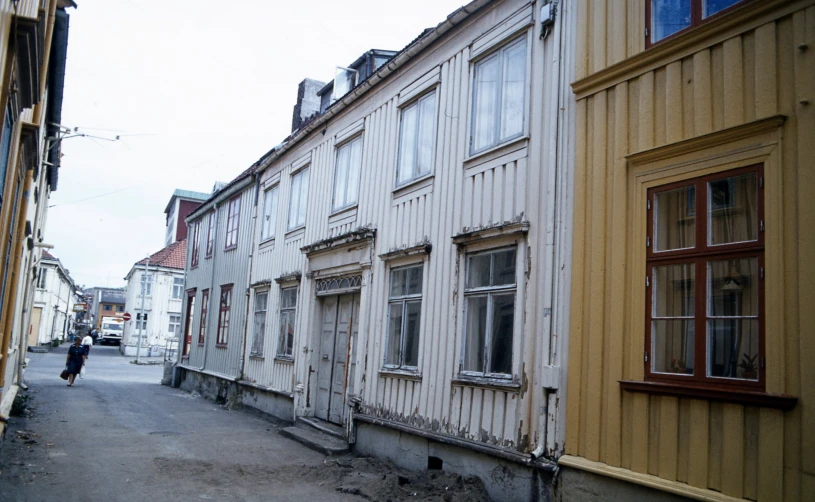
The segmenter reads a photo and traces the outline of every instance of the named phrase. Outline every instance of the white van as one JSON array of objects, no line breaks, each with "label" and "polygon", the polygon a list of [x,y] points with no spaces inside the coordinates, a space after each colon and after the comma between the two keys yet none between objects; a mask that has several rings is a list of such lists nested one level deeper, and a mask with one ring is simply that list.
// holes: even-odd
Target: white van
[{"label": "white van", "polygon": [[102,324],[101,335],[99,339],[101,344],[112,344],[119,345],[122,339],[124,326],[124,319],[120,317],[102,317]]}]

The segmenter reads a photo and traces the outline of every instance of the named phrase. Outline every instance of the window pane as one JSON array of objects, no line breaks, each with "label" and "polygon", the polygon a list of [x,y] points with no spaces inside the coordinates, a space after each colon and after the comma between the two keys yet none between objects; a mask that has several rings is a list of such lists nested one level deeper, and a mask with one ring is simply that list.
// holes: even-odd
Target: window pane
[{"label": "window pane", "polygon": [[422,284],[423,276],[422,278],[423,266],[413,267],[406,269],[407,281],[407,295],[417,295],[422,293]]},{"label": "window pane", "polygon": [[721,317],[758,316],[759,312],[758,297],[758,258],[745,258],[732,260],[712,261],[708,263],[708,317]]},{"label": "window pane", "polygon": [[483,372],[484,368],[483,363],[486,332],[487,306],[487,296],[467,297],[467,306],[465,351],[463,365],[463,370],[468,371]]},{"label": "window pane", "polygon": [[404,336],[405,340],[403,361],[403,365],[415,367],[418,365],[420,322],[421,301],[413,301],[406,304],[406,319]]},{"label": "window pane", "polygon": [[345,202],[346,205],[355,204],[358,200],[358,196],[362,159],[362,139],[356,139],[351,145],[348,174],[347,188]]},{"label": "window pane", "polygon": [[388,342],[386,360],[386,364],[395,365],[399,365],[399,356],[401,349],[401,338],[403,319],[403,302],[389,304],[389,319]]},{"label": "window pane", "polygon": [[694,320],[652,320],[652,371],[663,373],[678,373],[692,375],[694,371]]},{"label": "window pane", "polygon": [[515,284],[516,281],[515,276],[516,252],[515,248],[499,252],[493,254],[493,274],[492,285],[497,286]]},{"label": "window pane", "polygon": [[406,276],[408,270],[404,269],[391,270],[391,282],[390,297],[397,297],[405,295],[406,287],[405,289],[406,281]]},{"label": "window pane", "polygon": [[418,106],[414,105],[403,110],[402,115],[399,164],[397,178],[397,184],[403,183],[413,178],[414,168],[416,161],[416,147],[418,139],[417,134],[418,110]]},{"label": "window pane", "polygon": [[708,203],[709,233],[708,240],[711,245],[725,244],[749,241],[755,241],[757,237],[758,219],[757,208],[758,202],[756,173],[752,173],[744,175],[708,183]]},{"label": "window pane", "polygon": [[337,162],[335,171],[334,190],[334,202],[333,207],[338,208],[343,207],[346,203],[346,195],[348,175],[348,169],[350,158],[350,149],[348,144],[339,149],[337,156]]},{"label": "window pane", "polygon": [[725,9],[738,3],[743,0],[702,0],[703,10],[703,18],[708,17],[717,13]]},{"label": "window pane", "polygon": [[477,151],[497,143],[495,126],[498,118],[496,114],[496,106],[498,98],[500,67],[500,58],[496,55],[477,65],[476,70],[474,116],[472,149]]},{"label": "window pane", "polygon": [[653,288],[652,307],[653,317],[693,317],[695,310],[694,306],[695,298],[695,267],[693,263],[685,264],[658,266],[653,268]]},{"label": "window pane", "polygon": [[300,199],[300,187],[302,183],[302,175],[298,174],[292,178],[292,182],[290,191],[291,197],[289,209],[288,228],[294,228],[298,226],[298,218]]},{"label": "window pane", "polygon": [[299,191],[300,192],[297,219],[298,225],[304,225],[306,220],[307,204],[309,177],[310,174],[308,168],[300,173],[301,181]]},{"label": "window pane", "polygon": [[735,319],[711,319],[707,320],[708,336],[708,376],[758,380],[759,358],[759,319]]},{"label": "window pane", "polygon": [[281,308],[293,308],[296,306],[297,292],[297,288],[287,288],[282,290],[281,295]]},{"label": "window pane", "polygon": [[689,186],[673,190],[662,192],[655,195],[654,219],[654,251],[662,251],[691,248],[695,247],[695,186]]},{"label": "window pane", "polygon": [[264,198],[264,217],[262,225],[262,239],[267,239],[274,236],[277,201],[277,188],[275,187],[266,191]]},{"label": "window pane", "polygon": [[514,293],[510,294],[496,295],[492,297],[493,310],[490,355],[490,365],[489,372],[494,373],[511,374],[512,370],[513,320],[514,322]]},{"label": "window pane", "polygon": [[433,150],[435,146],[435,118],[436,101],[435,92],[419,101],[420,115],[418,138],[417,165],[415,173],[416,177],[430,173],[432,169]]},{"label": "window pane", "polygon": [[268,293],[264,292],[256,294],[255,309],[256,312],[262,311],[266,312],[266,308]]},{"label": "window pane", "polygon": [[526,39],[506,49],[503,55],[503,80],[501,100],[501,123],[500,140],[519,135],[523,132],[525,72],[526,58]]},{"label": "window pane", "polygon": [[467,287],[470,288],[481,287],[490,285],[490,270],[491,254],[481,254],[479,255],[474,255],[469,257],[468,277],[468,282]]},{"label": "window pane", "polygon": [[656,42],[690,26],[691,22],[691,0],[652,0],[651,6],[652,8],[652,41]]}]

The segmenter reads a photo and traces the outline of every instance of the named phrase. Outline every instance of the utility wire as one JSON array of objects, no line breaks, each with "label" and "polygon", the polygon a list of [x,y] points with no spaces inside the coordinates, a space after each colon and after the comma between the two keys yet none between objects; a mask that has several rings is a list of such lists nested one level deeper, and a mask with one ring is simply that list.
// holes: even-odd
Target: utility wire
[{"label": "utility wire", "polygon": [[133,185],[121,189],[93,196],[86,198],[68,202],[57,204],[49,205],[48,208],[52,208],[58,206],[70,205],[102,197],[122,192],[138,186],[140,185]]}]

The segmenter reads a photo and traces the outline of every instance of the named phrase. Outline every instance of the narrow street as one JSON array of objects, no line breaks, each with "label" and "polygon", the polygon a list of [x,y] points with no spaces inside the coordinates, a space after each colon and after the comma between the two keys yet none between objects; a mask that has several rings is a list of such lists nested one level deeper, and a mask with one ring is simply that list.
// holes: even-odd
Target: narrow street
[{"label": "narrow street", "polygon": [[[327,458],[279,435],[277,426],[247,412],[231,411],[210,401],[161,385],[162,366],[136,366],[119,354],[117,347],[93,346],[87,366],[88,375],[69,388],[58,376],[64,365],[67,343],[50,353],[28,353],[31,359],[27,372],[29,417],[13,417],[0,453],[0,501],[46,501],[243,500],[362,500],[373,496],[365,490],[380,490],[384,501],[402,482],[383,462],[349,456]],[[444,484],[448,477],[443,475],[433,479]],[[465,496],[457,500],[479,500]]]}]

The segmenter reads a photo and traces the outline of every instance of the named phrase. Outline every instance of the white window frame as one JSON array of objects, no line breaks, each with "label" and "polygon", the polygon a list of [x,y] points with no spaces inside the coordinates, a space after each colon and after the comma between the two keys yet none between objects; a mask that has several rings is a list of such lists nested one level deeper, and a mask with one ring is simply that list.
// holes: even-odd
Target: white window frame
[{"label": "white window frame", "polygon": [[142,273],[140,281],[143,292],[145,297],[152,297],[153,274]]},{"label": "white window frame", "polygon": [[[470,157],[489,150],[525,135],[527,129],[529,102],[529,86],[530,54],[529,33],[525,32],[524,34],[510,39],[506,42],[482,55],[472,62],[471,84],[472,94],[470,102],[469,145]],[[495,106],[499,111],[494,122],[495,132],[495,141],[488,145],[484,145],[476,149],[475,140],[477,113],[476,105],[478,98],[477,84],[478,78],[478,71],[481,66],[494,58],[501,58],[502,54],[518,45],[524,45],[524,78],[523,91],[524,97],[522,106],[523,110],[522,123],[520,132],[501,138],[500,131],[502,119],[501,108],[503,93],[503,67],[499,65],[500,73],[498,81],[498,95]]]},{"label": "white window frame", "polygon": [[[184,277],[173,277],[172,294],[171,298],[175,300],[179,299],[183,299],[184,291]],[[179,283],[178,281],[182,281]]]},{"label": "white window frame", "polygon": [[[388,299],[386,315],[386,330],[385,351],[383,359],[383,368],[390,370],[398,370],[414,372],[418,371],[420,363],[422,345],[421,336],[422,331],[421,327],[423,315],[423,297],[425,282],[425,264],[423,260],[422,262],[406,264],[401,266],[391,268],[389,273],[388,292]],[[420,306],[419,329],[418,335],[419,337],[419,345],[417,351],[417,360],[415,365],[409,365],[404,363],[404,358],[406,339],[405,332],[407,321],[407,304],[418,302]],[[421,291],[419,294],[391,296],[391,287],[393,279],[393,273],[410,269],[413,268],[421,268],[422,280]],[[390,317],[391,305],[402,304],[402,323],[400,337],[400,345],[398,359],[398,363],[388,362],[388,357],[390,350]]]},{"label": "white window frame", "polygon": [[[279,318],[278,343],[275,357],[282,359],[293,359],[294,349],[294,340],[296,337],[296,320],[299,289],[298,285],[286,287],[280,287]],[[284,319],[291,320],[292,330],[292,346],[290,354],[288,351],[287,334],[283,334]],[[284,306],[283,298],[284,292],[294,290],[294,297],[295,301],[294,306]]]},{"label": "white window frame", "polygon": [[[337,212],[357,205],[358,203],[363,161],[363,148],[362,135],[358,135],[336,147],[335,160],[334,179],[332,195],[332,212]],[[351,151],[357,144],[359,147],[359,164],[357,168],[355,193],[352,195],[350,190],[351,182],[354,177],[351,171],[354,166]],[[344,174],[339,171],[344,168],[341,165],[341,156],[345,151],[349,151],[348,158],[348,164],[345,168]],[[343,191],[342,198],[338,198],[338,182],[344,178],[345,183]]]},{"label": "white window frame", "polygon": [[[461,328],[463,333],[459,365],[459,374],[470,378],[511,379],[514,372],[518,355],[516,351],[518,331],[518,306],[523,300],[520,294],[518,275],[522,245],[516,244],[470,251],[463,254],[465,264],[462,324]],[[514,293],[513,308],[513,322],[510,373],[493,373],[489,371],[490,363],[490,347],[492,339],[492,310],[493,302],[492,297],[496,295],[505,295],[509,293]],[[468,287],[470,271],[470,257],[495,254],[515,249],[515,264],[514,283],[495,286]],[[467,330],[468,318],[468,299],[475,297],[487,297],[487,314],[485,325],[483,371],[464,370],[464,366],[470,335]],[[490,274],[492,280],[492,264]]]},{"label": "white window frame", "polygon": [[261,242],[267,241],[275,238],[276,221],[279,196],[279,185],[274,185],[264,191],[263,214],[261,225]]},{"label": "white window frame", "polygon": [[[261,357],[264,355],[265,333],[267,329],[268,313],[270,290],[267,288],[255,290],[255,296],[253,308],[253,334],[252,343],[250,349],[250,355],[256,357]],[[262,329],[258,329],[258,321],[259,313],[263,320]],[[258,298],[264,297],[262,304]]]},{"label": "white window frame", "polygon": [[[395,186],[399,188],[419,179],[433,174],[435,165],[435,154],[437,138],[438,102],[436,89],[435,87],[424,93],[416,99],[412,100],[406,105],[400,108],[399,121],[399,145],[397,155],[397,166]],[[407,167],[402,164],[403,158],[403,144],[405,132],[404,123],[405,114],[412,108],[416,108],[418,114],[415,127],[416,143],[413,154],[414,164],[408,168],[412,171],[411,175],[400,182],[400,172]],[[418,154],[424,116],[421,112],[421,105],[432,98],[433,103],[431,115],[429,119],[429,123],[431,130],[430,135],[433,139],[429,164],[427,172],[418,173]]]},{"label": "white window frame", "polygon": [[[305,167],[292,174],[290,187],[289,200],[288,222],[287,227],[289,231],[304,227],[307,216],[308,200],[308,195],[310,178],[309,167]],[[295,200],[295,190],[299,191]],[[301,208],[303,218],[300,220]],[[297,217],[293,222],[293,216]]]},{"label": "white window frame", "polygon": [[[170,313],[169,315],[168,332],[174,336],[178,336],[180,332],[181,320],[181,313]],[[176,322],[174,322],[174,318],[177,318]]]}]

